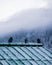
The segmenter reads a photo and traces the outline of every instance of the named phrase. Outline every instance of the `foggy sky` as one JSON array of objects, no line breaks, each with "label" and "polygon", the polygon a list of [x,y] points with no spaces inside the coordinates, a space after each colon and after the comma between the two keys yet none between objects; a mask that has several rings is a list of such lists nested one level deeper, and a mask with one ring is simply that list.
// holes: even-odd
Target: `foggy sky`
[{"label": "foggy sky", "polygon": [[33,8],[46,8],[48,6],[48,2],[45,0],[0,0],[0,20],[5,20],[9,17],[13,15],[13,14],[17,12],[22,12],[20,11],[30,9]]},{"label": "foggy sky", "polygon": [[33,8],[28,8],[19,12],[20,13],[17,12],[13,15],[9,17],[7,21],[4,22],[4,20],[2,21],[0,21],[0,35],[7,34],[5,33],[9,33],[19,30],[27,29],[31,29],[40,28],[38,27],[44,28],[48,25],[52,24],[52,5],[51,7],[52,3],[52,0],[45,0],[43,1],[47,2],[48,5],[44,8],[35,8],[31,7]]},{"label": "foggy sky", "polygon": [[46,9],[48,10],[40,9],[36,9],[38,10],[33,9],[31,10],[27,10],[26,12],[26,10],[22,12],[19,14],[16,13],[16,14],[12,16],[9,20],[5,22],[1,22],[0,25],[0,35],[3,34],[4,34],[16,31],[21,30],[25,29],[23,30],[27,29],[26,30],[32,29],[39,28],[39,27],[44,28],[48,25],[52,24],[52,10]]}]

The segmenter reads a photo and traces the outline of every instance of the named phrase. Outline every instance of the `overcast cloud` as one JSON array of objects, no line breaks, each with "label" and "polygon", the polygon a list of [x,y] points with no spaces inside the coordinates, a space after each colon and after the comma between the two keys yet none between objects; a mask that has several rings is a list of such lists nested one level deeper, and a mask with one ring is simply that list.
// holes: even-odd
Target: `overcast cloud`
[{"label": "overcast cloud", "polygon": [[32,29],[38,27],[42,27],[43,26],[44,27],[48,25],[50,23],[51,25],[52,21],[52,17],[51,19],[52,15],[52,5],[51,7],[52,3],[52,0],[0,0],[0,35],[3,34],[10,33],[12,30],[12,32],[16,30],[23,29]]},{"label": "overcast cloud", "polygon": [[48,2],[48,7],[51,8],[52,8],[52,0],[47,0]]},{"label": "overcast cloud", "polygon": [[22,12],[20,11],[25,10],[33,8],[46,8],[48,4],[49,3],[45,0],[0,0],[0,20],[2,20],[6,19],[10,16],[17,12]]}]

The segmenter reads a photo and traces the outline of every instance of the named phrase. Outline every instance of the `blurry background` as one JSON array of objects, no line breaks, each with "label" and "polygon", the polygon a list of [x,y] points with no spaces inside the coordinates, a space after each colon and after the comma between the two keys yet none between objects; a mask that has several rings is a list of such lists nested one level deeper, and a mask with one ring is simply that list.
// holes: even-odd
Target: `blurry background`
[{"label": "blurry background", "polygon": [[30,42],[32,42],[36,43],[37,42],[37,38],[39,38],[44,46],[50,49],[52,49],[52,0],[0,0],[0,43],[1,41],[0,45],[1,44],[4,42],[8,42],[8,39],[11,37],[13,37],[13,42],[24,42],[24,39],[27,38],[28,38],[29,43]]}]

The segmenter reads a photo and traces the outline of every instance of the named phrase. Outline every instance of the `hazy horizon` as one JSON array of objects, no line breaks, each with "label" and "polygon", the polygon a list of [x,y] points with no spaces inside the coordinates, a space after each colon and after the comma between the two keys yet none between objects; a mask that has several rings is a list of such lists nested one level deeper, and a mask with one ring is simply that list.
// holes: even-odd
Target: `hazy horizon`
[{"label": "hazy horizon", "polygon": [[22,29],[23,29],[27,30],[42,27],[40,28],[45,28],[46,26],[50,26],[52,23],[52,17],[51,19],[52,15],[52,5],[51,7],[52,3],[52,0],[24,0],[26,1],[22,0],[14,0],[16,1],[12,0],[8,0],[10,1],[6,0],[5,1],[3,0],[1,1],[0,2],[0,7],[1,5],[0,10],[0,35],[3,34],[1,35],[5,34],[16,31]]}]

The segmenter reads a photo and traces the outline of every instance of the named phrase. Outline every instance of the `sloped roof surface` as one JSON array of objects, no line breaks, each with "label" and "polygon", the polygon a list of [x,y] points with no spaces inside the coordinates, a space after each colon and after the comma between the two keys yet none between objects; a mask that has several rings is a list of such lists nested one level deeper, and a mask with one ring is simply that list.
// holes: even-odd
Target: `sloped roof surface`
[{"label": "sloped roof surface", "polygon": [[13,47],[15,46],[8,47],[7,46],[3,47],[0,47],[0,65],[52,65],[52,53],[50,51],[43,47],[34,47],[30,46],[30,47],[25,46],[23,47],[17,46]]}]

